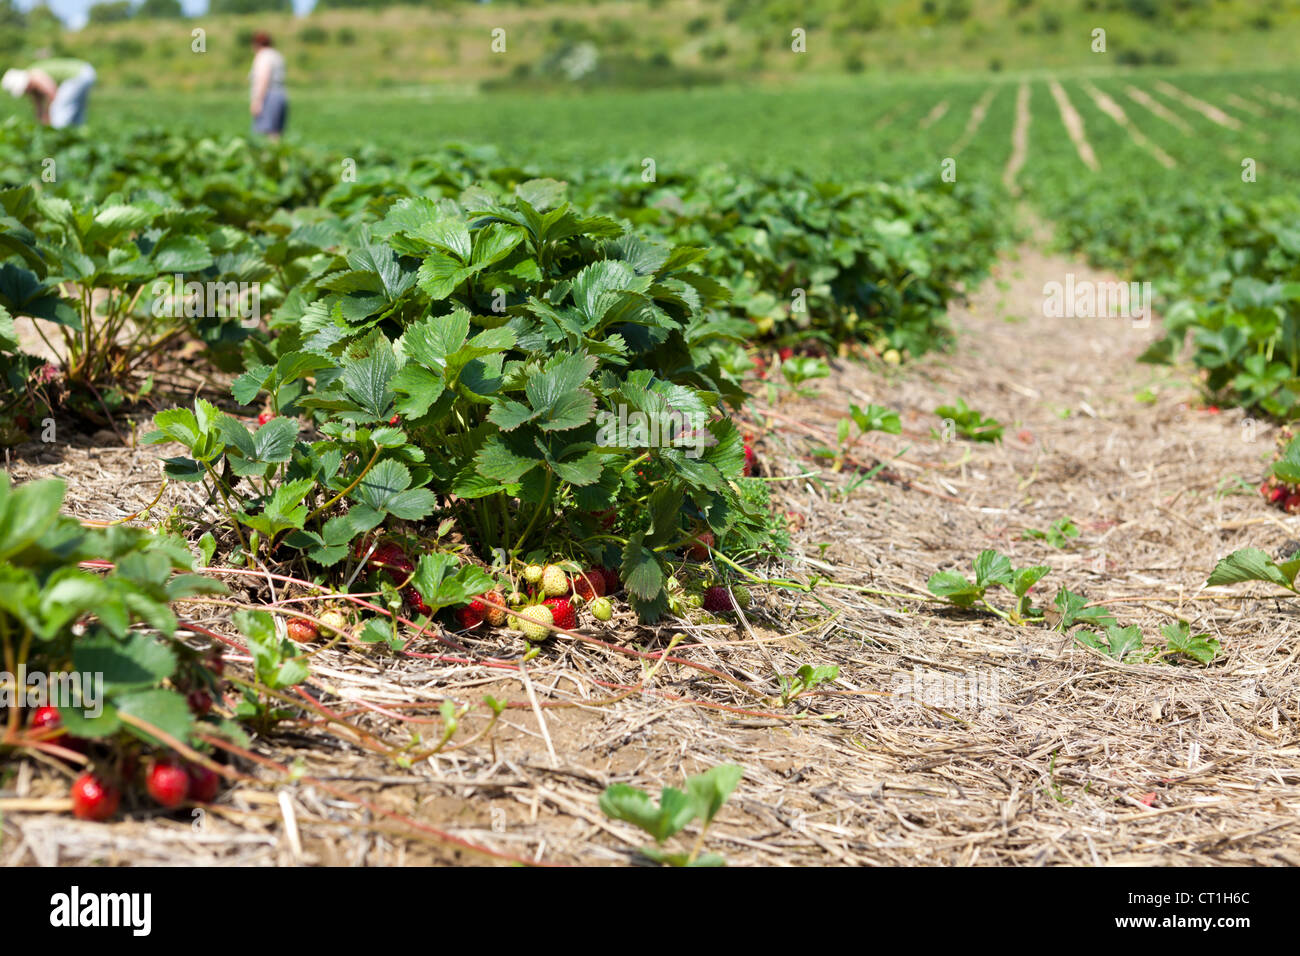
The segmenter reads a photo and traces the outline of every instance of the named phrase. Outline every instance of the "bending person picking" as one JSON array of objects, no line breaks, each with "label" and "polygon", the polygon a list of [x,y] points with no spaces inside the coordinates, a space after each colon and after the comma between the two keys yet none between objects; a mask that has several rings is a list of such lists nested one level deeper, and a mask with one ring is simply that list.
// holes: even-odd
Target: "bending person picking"
[{"label": "bending person picking", "polygon": [[0,80],[0,86],[15,97],[30,96],[39,122],[54,128],[61,128],[81,125],[85,122],[89,95],[96,79],[95,69],[88,62],[72,58],[52,58],[38,61],[26,69],[9,69]]}]

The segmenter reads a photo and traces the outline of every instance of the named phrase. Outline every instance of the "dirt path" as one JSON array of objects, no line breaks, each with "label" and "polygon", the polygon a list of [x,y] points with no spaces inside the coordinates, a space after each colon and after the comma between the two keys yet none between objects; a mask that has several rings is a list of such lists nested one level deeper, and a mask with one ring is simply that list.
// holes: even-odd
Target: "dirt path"
[{"label": "dirt path", "polygon": [[[1300,521],[1263,508],[1256,496],[1217,496],[1225,478],[1257,479],[1273,439],[1268,427],[1243,428],[1241,414],[1200,411],[1187,384],[1134,361],[1160,329],[1117,317],[1044,317],[1045,284],[1115,279],[1045,252],[1041,235],[1002,261],[967,306],[953,309],[957,347],[895,370],[839,361],[817,397],[759,410],[760,468],[770,476],[793,476],[826,467],[808,452],[829,442],[849,403],[880,402],[901,410],[905,434],[858,442],[855,455],[888,457],[899,482],[857,480],[851,470],[773,485],[802,524],[781,577],[829,579],[810,597],[762,588],[745,618],[637,627],[624,616],[589,634],[612,647],[558,639],[529,664],[527,673],[435,657],[445,649],[425,640],[396,658],[374,650],[330,649],[312,663],[332,706],[384,740],[410,739],[393,713],[432,715],[443,697],[474,704],[487,693],[515,703],[489,739],[405,769],[308,725],[254,743],[254,749],[383,807],[485,846],[542,862],[626,863],[644,840],[629,825],[605,819],[596,802],[605,786],[621,781],[652,791],[723,762],[739,763],[745,776],[704,843],[734,864],[1300,864],[1299,686],[1294,613],[1265,601],[1192,602],[1215,559],[1236,546],[1276,548],[1300,533]],[[287,787],[302,849],[285,836],[279,781],[263,774],[265,789],[242,787],[224,797],[196,840],[189,818],[144,817],[105,827],[39,814],[5,813],[8,863],[105,860],[394,865],[479,858],[381,826],[371,810],[304,783]],[[1223,641],[1224,659],[1210,667],[1116,664],[1041,626],[1014,627],[998,618],[877,593],[924,594],[925,579],[940,568],[967,571],[975,554],[991,546],[1008,553],[1017,567],[1041,563],[1053,569],[1033,593],[1041,604],[1060,586],[1109,602],[1123,624],[1139,624],[1149,646],[1176,615]],[[106,506],[102,485],[78,479],[88,465],[135,475],[147,497],[153,448],[13,465],[18,479],[62,472],[73,481],[72,510],[84,516]],[[932,438],[936,407],[959,399],[1006,424],[1006,439],[996,446]],[[840,666],[839,679],[782,708],[777,679],[804,664]],[[1061,550],[1020,535],[1072,517],[1082,533]],[[467,642],[472,655],[514,661],[520,649],[500,635]],[[656,672],[638,653],[663,651],[674,634],[684,635],[669,662]],[[20,797],[54,793],[39,776]],[[483,726],[476,710],[465,733]]]},{"label": "dirt path", "polygon": [[1052,80],[1049,84],[1051,93],[1057,104],[1063,123],[1080,158],[1089,169],[1096,171],[1100,168],[1096,155],[1087,139],[1082,118],[1072,104],[1058,81]]},{"label": "dirt path", "polygon": [[927,129],[943,117],[948,111],[950,103],[946,100],[942,100],[934,106],[926,116],[919,122],[919,128],[923,130]]},{"label": "dirt path", "polygon": [[1125,92],[1129,97],[1157,117],[1172,125],[1184,134],[1192,134],[1192,127],[1187,121],[1170,110],[1143,90],[1130,85],[1125,87]]},{"label": "dirt path", "polygon": [[1027,156],[1030,124],[1032,115],[1030,108],[1030,89],[1028,84],[1022,83],[1018,90],[1015,109],[1016,116],[1012,134],[1012,150],[1003,174],[1003,183],[1013,195],[1019,195],[1020,189],[1016,182],[1019,172],[1024,166]]},{"label": "dirt path", "polygon": [[1000,88],[997,84],[988,88],[974,105],[966,126],[958,140],[949,148],[948,155],[955,156],[972,141],[985,119],[992,101]]},{"label": "dirt path", "polygon": [[1217,107],[1182,90],[1165,81],[1156,81],[1155,88],[1168,97],[1181,103],[1185,106],[1198,112],[1216,124],[1234,130],[1241,130],[1241,122]]},{"label": "dirt path", "polygon": [[1137,145],[1151,153],[1165,168],[1173,168],[1176,164],[1175,160],[1143,134],[1132,122],[1119,104],[1109,96],[1088,83],[1084,83],[1083,88],[1100,110],[1109,116],[1128,133],[1130,137]]}]

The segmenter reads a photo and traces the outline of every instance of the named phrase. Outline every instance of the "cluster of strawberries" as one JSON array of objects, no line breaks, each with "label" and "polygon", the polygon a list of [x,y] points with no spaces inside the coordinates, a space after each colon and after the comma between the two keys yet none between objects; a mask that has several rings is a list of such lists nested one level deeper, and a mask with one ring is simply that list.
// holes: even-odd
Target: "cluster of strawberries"
[{"label": "cluster of strawberries", "polygon": [[[206,803],[215,799],[220,787],[220,777],[215,771],[201,764],[180,760],[169,753],[149,760],[143,771],[143,782],[148,795],[163,808],[174,809],[187,800]],[[116,781],[136,779],[139,763],[134,753],[129,753],[120,761],[118,774],[112,775],[94,769],[83,772],[72,783],[69,794],[74,815],[83,820],[104,821],[117,814],[122,795],[122,786]],[[75,753],[86,754],[89,743],[86,739],[72,736],[63,731],[62,719],[58,707],[44,706],[34,710],[29,722],[30,732],[38,738]]]},{"label": "cluster of strawberries", "polygon": [[[494,627],[505,625],[508,617],[514,617],[514,623],[530,641],[544,640],[554,628],[569,630],[577,627],[577,609],[588,604],[593,617],[600,621],[612,619],[613,607],[607,596],[617,593],[623,587],[618,573],[611,568],[595,567],[571,575],[555,564],[525,566],[521,576],[525,590],[515,590],[504,597],[499,591],[490,591],[455,610],[456,618],[462,629],[476,628],[484,623]],[[518,610],[516,615],[507,615],[506,606]]]},{"label": "cluster of strawberries", "polygon": [[1300,513],[1300,490],[1297,486],[1285,483],[1273,476],[1269,476],[1259,487],[1259,492],[1268,502],[1277,506],[1288,513]]}]

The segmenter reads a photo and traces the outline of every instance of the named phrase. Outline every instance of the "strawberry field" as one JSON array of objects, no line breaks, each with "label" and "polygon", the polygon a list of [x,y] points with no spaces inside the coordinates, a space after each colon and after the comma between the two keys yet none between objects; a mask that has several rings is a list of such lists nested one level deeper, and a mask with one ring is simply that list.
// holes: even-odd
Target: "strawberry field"
[{"label": "strawberry field", "polygon": [[[0,575],[2,859],[9,863],[365,864],[1297,864],[1297,596],[1300,418],[1300,104],[1291,73],[1188,70],[1031,71],[944,79],[825,78],[786,87],[495,95],[420,101],[303,92],[300,125],[284,144],[246,140],[233,98],[197,109],[164,90],[149,95],[168,123],[141,123],[135,97],[107,89],[89,130],[46,130],[19,114],[0,124]],[[411,114],[427,108],[437,121],[413,136]]]}]

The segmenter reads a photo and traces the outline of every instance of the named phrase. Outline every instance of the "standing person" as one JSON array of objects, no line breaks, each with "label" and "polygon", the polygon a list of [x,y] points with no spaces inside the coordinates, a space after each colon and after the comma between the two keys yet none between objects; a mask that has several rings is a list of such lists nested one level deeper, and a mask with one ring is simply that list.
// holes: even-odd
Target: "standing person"
[{"label": "standing person", "polygon": [[50,58],[39,60],[26,69],[9,69],[0,80],[0,86],[15,97],[31,96],[38,121],[55,129],[81,125],[85,122],[89,95],[96,79],[95,69],[88,62],[73,58]]},{"label": "standing person", "polygon": [[287,116],[288,100],[285,84],[285,62],[281,53],[273,47],[271,38],[266,32],[258,31],[253,38],[253,46],[256,51],[250,74],[250,111],[253,118],[253,132],[268,135],[272,139],[279,139],[283,131]]}]

